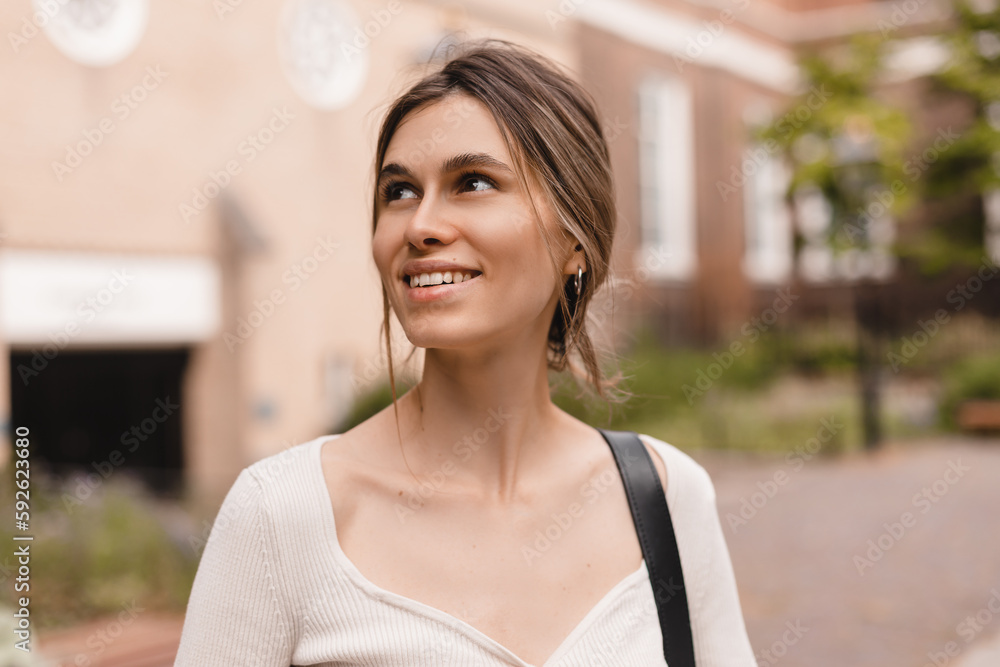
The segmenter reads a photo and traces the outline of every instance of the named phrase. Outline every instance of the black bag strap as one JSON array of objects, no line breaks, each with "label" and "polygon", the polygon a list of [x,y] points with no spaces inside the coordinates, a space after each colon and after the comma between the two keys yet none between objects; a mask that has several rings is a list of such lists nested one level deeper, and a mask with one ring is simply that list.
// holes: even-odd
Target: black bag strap
[{"label": "black bag strap", "polygon": [[665,659],[669,667],[694,667],[695,663],[688,604],[681,563],[673,527],[663,488],[650,456],[636,431],[616,431],[598,428],[610,446],[621,474],[635,525],[652,584],[662,633]]}]

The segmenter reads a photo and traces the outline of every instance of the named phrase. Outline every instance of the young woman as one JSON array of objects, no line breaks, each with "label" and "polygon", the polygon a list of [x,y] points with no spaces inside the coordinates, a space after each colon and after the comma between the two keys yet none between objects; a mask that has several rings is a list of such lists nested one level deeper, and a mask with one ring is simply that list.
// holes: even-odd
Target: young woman
[{"label": "young woman", "polygon": [[[382,280],[386,338],[391,380],[390,307],[412,345],[426,350],[421,381],[386,409],[345,433],[317,438],[250,466],[237,478],[216,519],[192,590],[176,666],[391,665],[665,665],[653,590],[613,454],[600,432],[552,404],[548,372],[568,369],[607,398],[617,387],[602,375],[585,323],[587,305],[608,274],[617,215],[608,150],[593,100],[549,59],[507,42],[488,39],[470,44],[395,100],[382,123],[374,161],[373,256]],[[642,434],[666,493],[682,558],[697,664],[736,667],[756,665],[744,627],[733,571],[715,506],[714,488],[704,469],[670,444]]]}]

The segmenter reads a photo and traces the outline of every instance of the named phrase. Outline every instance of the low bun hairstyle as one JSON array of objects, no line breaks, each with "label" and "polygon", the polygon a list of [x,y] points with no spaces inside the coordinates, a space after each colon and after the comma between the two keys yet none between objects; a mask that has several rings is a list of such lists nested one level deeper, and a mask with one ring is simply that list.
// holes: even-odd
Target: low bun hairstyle
[{"label": "low bun hairstyle", "polygon": [[[454,44],[436,69],[410,86],[390,104],[380,128],[374,162],[376,181],[392,136],[408,114],[455,94],[468,94],[482,103],[492,113],[514,163],[523,191],[530,192],[529,177],[554,214],[559,230],[577,240],[576,249],[583,251],[586,264],[579,298],[575,290],[576,274],[567,279],[548,333],[547,367],[555,371],[569,370],[580,386],[589,387],[604,401],[623,401],[618,389],[621,373],[608,380],[602,371],[586,323],[587,306],[608,277],[617,219],[615,194],[608,147],[594,98],[549,58],[509,41],[489,38]],[[391,350],[389,299],[383,284],[383,326],[394,405],[396,396]],[[530,201],[557,275],[563,271],[553,250],[555,240],[542,225],[535,200]],[[372,231],[377,226],[378,192],[373,194]]]}]

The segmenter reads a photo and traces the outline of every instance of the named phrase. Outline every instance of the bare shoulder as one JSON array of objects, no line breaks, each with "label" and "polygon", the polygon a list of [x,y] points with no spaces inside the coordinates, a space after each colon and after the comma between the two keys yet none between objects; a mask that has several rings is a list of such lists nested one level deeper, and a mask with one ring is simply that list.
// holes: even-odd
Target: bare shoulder
[{"label": "bare shoulder", "polygon": [[[575,438],[581,438],[592,444],[595,450],[595,457],[614,463],[613,454],[608,444],[601,434],[592,426],[573,417],[564,412],[564,418],[570,426]],[[648,441],[648,436],[643,436],[640,440],[644,444],[658,474],[662,486],[665,492],[667,486],[667,467],[660,454]]]},{"label": "bare shoulder", "polygon": [[714,485],[706,469],[686,452],[669,443],[647,434],[640,434],[661,476],[661,480],[667,477],[672,477],[673,488],[670,494],[683,496],[685,503],[715,501],[715,492]]},{"label": "bare shoulder", "polygon": [[375,414],[324,444],[321,456],[325,468],[345,470],[361,464],[378,465],[384,462],[382,445],[396,437],[395,431],[390,431],[393,409],[391,404]]},{"label": "bare shoulder", "polygon": [[377,490],[385,478],[385,464],[380,445],[385,442],[383,411],[324,443],[320,455],[324,477],[330,494],[335,516],[343,522],[355,512],[357,498],[370,497],[370,492]]},{"label": "bare shoulder", "polygon": [[331,490],[342,489],[348,484],[361,482],[365,476],[365,472],[378,463],[378,453],[382,435],[380,412],[324,443],[320,456],[322,462],[324,475]]},{"label": "bare shoulder", "polygon": [[663,490],[666,492],[667,486],[667,475],[666,466],[660,454],[657,449],[643,438],[640,438],[646,448],[659,476]]}]

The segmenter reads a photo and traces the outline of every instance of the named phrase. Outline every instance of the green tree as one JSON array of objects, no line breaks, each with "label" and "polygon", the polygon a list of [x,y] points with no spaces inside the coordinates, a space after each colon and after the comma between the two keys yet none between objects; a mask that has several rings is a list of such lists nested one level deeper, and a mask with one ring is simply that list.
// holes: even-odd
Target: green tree
[{"label": "green tree", "polygon": [[[822,239],[835,259],[835,266],[843,267],[838,277],[853,288],[858,339],[858,371],[865,447],[876,447],[881,437],[879,410],[880,347],[882,326],[878,295],[880,281],[891,273],[893,248],[881,237],[886,221],[895,218],[914,202],[914,193],[902,183],[904,154],[912,129],[905,113],[880,98],[878,85],[885,41],[874,35],[857,35],[851,40],[827,51],[806,53],[799,59],[806,91],[822,90],[826,101],[817,108],[810,104],[809,91],[791,100],[787,113],[760,132],[760,140],[775,142],[793,164],[788,194],[790,204],[801,193],[817,189],[829,207],[829,221]],[[796,246],[801,248],[802,238],[797,238]]]},{"label": "green tree", "polygon": [[949,52],[949,59],[945,67],[932,78],[932,94],[957,97],[965,102],[968,115],[957,139],[946,149],[935,155],[927,170],[923,195],[932,212],[930,223],[902,247],[902,252],[909,257],[926,273],[935,273],[960,266],[972,268],[980,264],[987,232],[983,196],[1000,188],[1000,2],[985,8],[975,8],[967,2],[956,2],[952,25],[939,36]]}]

